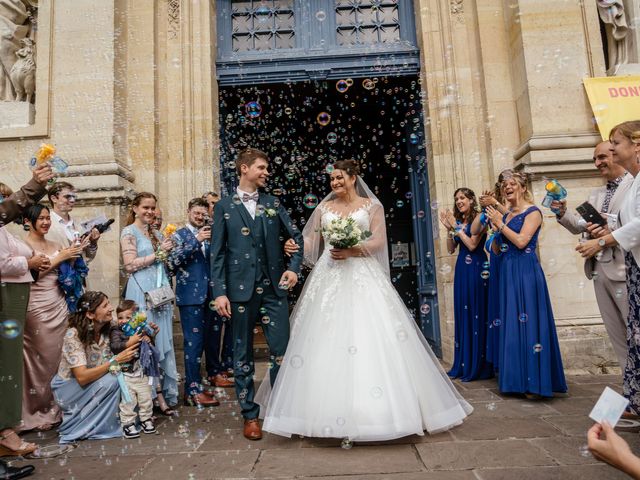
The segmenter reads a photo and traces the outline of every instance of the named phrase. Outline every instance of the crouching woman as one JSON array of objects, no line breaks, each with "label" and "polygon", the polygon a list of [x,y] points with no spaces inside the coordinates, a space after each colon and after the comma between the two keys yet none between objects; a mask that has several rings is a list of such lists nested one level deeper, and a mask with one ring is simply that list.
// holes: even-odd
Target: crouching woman
[{"label": "crouching woman", "polygon": [[70,315],[68,328],[65,335],[62,350],[62,358],[58,371],[51,383],[54,396],[63,413],[63,420],[59,429],[60,443],[69,443],[85,439],[102,439],[120,437],[122,433],[118,419],[118,410],[121,392],[115,373],[119,371],[118,366],[133,359],[137,350],[137,345],[131,347],[114,356],[109,347],[109,330],[114,310],[107,296],[101,292],[88,291],[82,295],[78,302],[77,311]]}]

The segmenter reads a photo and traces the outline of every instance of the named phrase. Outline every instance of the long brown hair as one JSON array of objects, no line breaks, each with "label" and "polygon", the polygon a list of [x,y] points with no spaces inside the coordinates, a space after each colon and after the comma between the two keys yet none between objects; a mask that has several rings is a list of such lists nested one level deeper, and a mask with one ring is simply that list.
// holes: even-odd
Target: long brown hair
[{"label": "long brown hair", "polygon": [[[131,203],[129,211],[127,216],[126,223],[127,226],[133,224],[135,221],[136,216],[133,208],[139,206],[144,199],[152,199],[157,203],[158,202],[157,197],[153,194],[149,192],[139,192],[134,198]],[[157,249],[159,245],[159,241],[154,232],[149,225],[149,237],[152,244],[154,250],[158,250]]]},{"label": "long brown hair", "polygon": [[471,201],[470,205],[470,209],[467,215],[468,223],[472,222],[477,214],[477,209],[478,205],[476,195],[470,188],[462,187],[457,189],[454,193],[454,216],[457,221],[461,223],[465,222],[465,217],[459,210],[455,202],[455,199],[458,193],[463,193],[463,195]]},{"label": "long brown hair", "polygon": [[497,181],[494,186],[494,196],[500,204],[504,204],[504,197],[502,191],[502,186],[505,179],[513,175],[513,169],[504,169],[499,175]]},{"label": "long brown hair", "polygon": [[[103,292],[95,291],[86,291],[79,299],[77,305],[77,311],[69,315],[69,328],[74,328],[78,331],[78,336],[83,345],[87,347],[96,342],[93,333],[93,321],[87,317],[87,313],[94,313],[104,300],[109,298]],[[100,330],[101,334],[106,335],[110,327],[110,323],[106,322]]]}]

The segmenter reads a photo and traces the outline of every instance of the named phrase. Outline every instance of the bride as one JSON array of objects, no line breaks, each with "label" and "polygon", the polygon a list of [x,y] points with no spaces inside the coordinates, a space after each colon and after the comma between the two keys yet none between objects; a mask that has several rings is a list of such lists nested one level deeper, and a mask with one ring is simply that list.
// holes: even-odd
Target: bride
[{"label": "bride", "polygon": [[[383,206],[362,180],[355,160],[335,162],[330,178],[332,192],[317,207],[303,231],[305,264],[315,267],[309,276],[291,318],[291,337],[278,376],[270,393],[268,381],[263,381],[256,399],[267,406],[263,430],[289,437],[293,434],[311,437],[331,437],[362,441],[382,441],[414,434],[435,433],[458,425],[474,410],[455,389],[390,281],[385,220]],[[368,230],[373,235],[357,246],[349,249],[326,248],[319,230],[333,219],[351,217],[363,231]]]}]

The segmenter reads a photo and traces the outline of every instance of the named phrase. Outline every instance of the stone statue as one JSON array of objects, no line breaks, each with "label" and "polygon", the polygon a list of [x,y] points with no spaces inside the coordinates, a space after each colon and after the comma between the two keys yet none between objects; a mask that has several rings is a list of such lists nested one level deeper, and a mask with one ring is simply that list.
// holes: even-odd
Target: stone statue
[{"label": "stone statue", "polygon": [[608,57],[607,72],[610,75],[615,75],[619,66],[629,62],[629,51],[630,45],[629,30],[622,0],[597,0],[598,11],[600,18],[604,24],[606,33]]},{"label": "stone statue", "polygon": [[[0,101],[25,101],[30,102],[34,101],[35,83],[35,53],[36,31],[35,24],[38,4],[38,0],[0,0]],[[21,83],[16,85],[13,81]]]},{"label": "stone statue", "polygon": [[35,58],[35,43],[29,37],[21,40],[22,48],[15,53],[18,59],[10,71],[10,78],[16,93],[15,101],[25,101],[32,104],[33,96],[35,89],[35,73],[36,69]]}]

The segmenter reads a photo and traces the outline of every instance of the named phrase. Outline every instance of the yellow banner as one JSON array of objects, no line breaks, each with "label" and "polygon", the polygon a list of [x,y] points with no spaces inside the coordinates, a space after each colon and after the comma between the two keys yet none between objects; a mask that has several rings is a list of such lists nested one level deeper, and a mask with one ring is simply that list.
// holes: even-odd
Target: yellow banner
[{"label": "yellow banner", "polygon": [[589,78],[584,79],[584,85],[601,135],[604,141],[608,139],[611,129],[616,125],[625,121],[640,119],[640,76],[622,76],[620,77],[611,77]]}]

